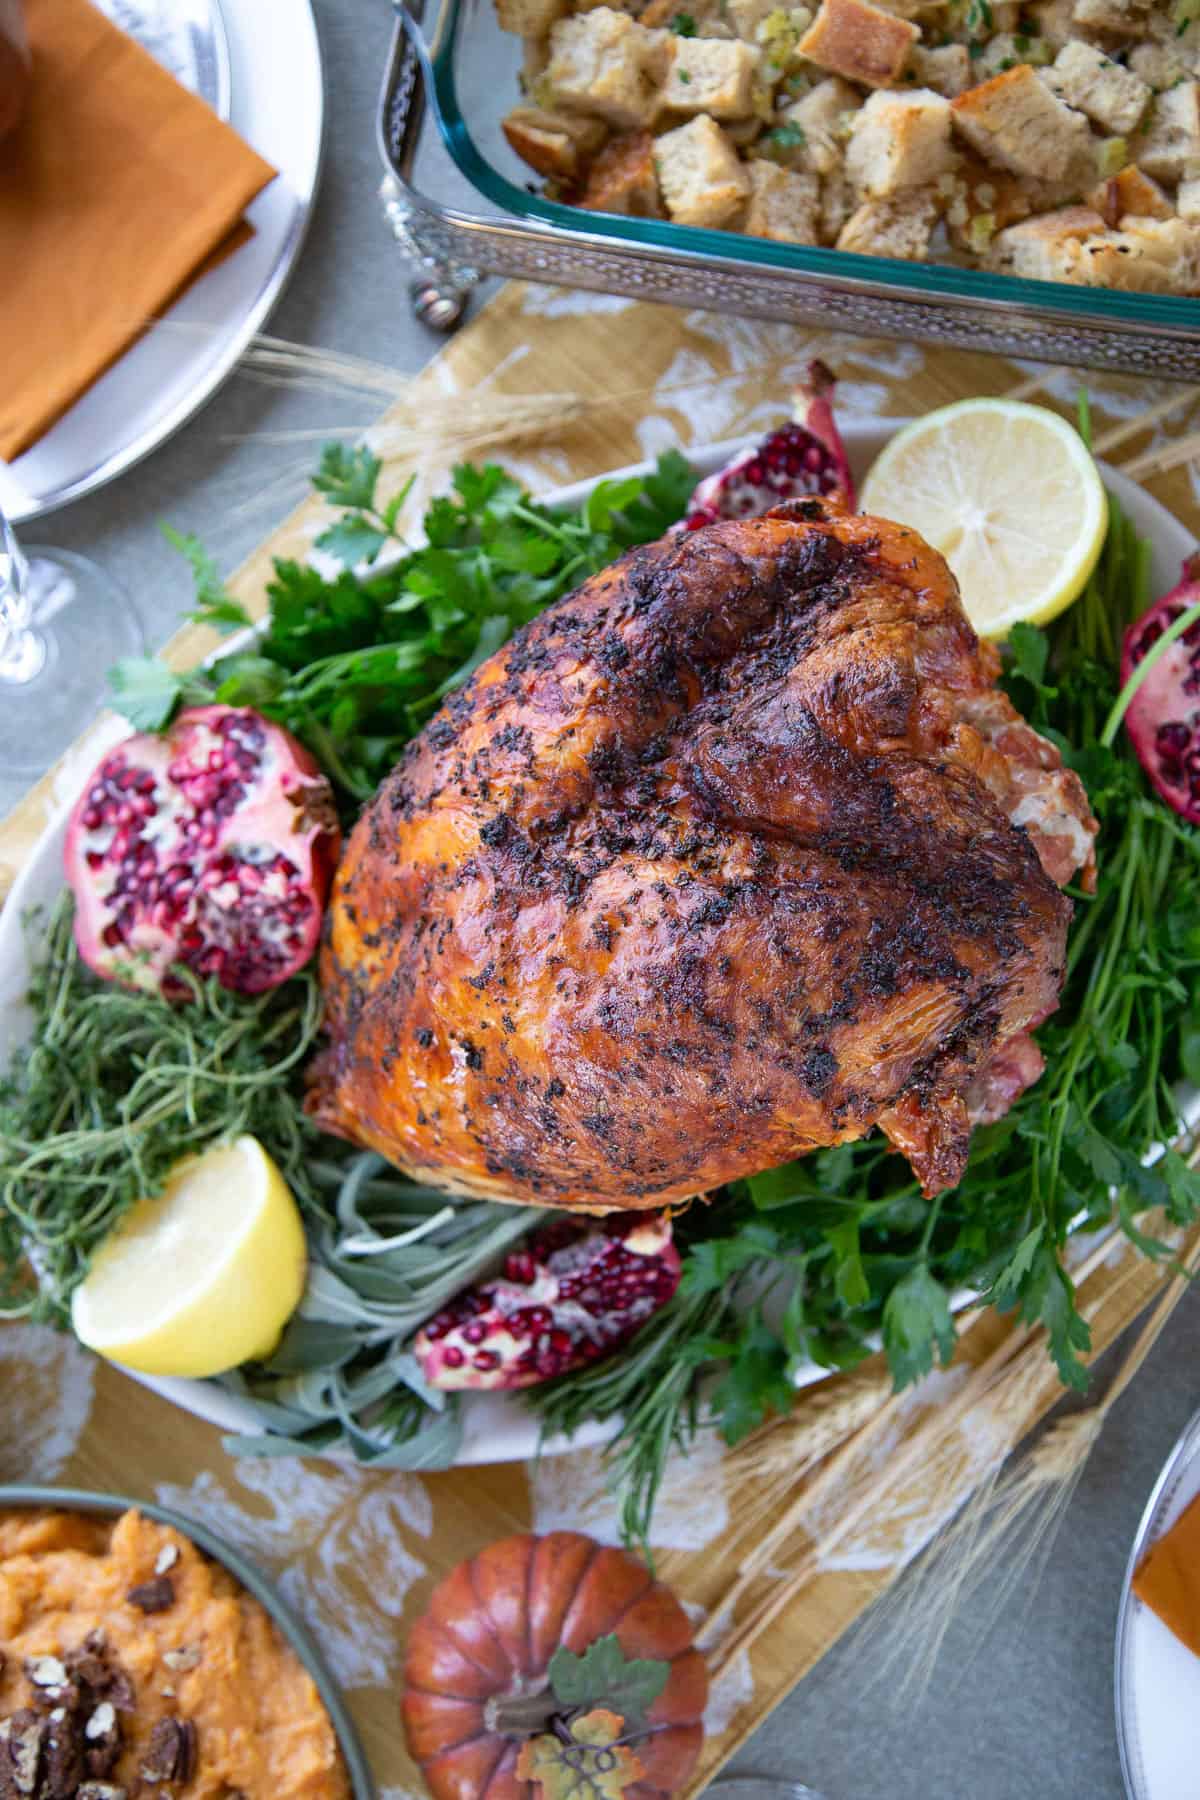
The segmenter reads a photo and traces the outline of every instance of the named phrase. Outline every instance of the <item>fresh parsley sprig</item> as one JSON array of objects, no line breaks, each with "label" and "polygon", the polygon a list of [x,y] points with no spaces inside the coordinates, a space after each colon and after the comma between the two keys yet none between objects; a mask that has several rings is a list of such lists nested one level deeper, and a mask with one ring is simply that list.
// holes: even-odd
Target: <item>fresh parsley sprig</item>
[{"label": "fresh parsley sprig", "polygon": [[1001,1121],[975,1131],[966,1176],[956,1189],[927,1204],[901,1160],[877,1137],[827,1150],[729,1187],[677,1220],[685,1271],[679,1295],[620,1358],[563,1378],[527,1396],[552,1432],[596,1415],[618,1426],[608,1453],[623,1496],[626,1533],[645,1538],[668,1452],[686,1448],[698,1423],[713,1422],[732,1443],[791,1403],[790,1371],[803,1359],[833,1369],[854,1366],[882,1344],[898,1388],[920,1377],[954,1351],[953,1296],[967,1288],[1043,1327],[1063,1382],[1081,1388],[1090,1341],[1062,1255],[1071,1232],[1115,1220],[1143,1254],[1165,1260],[1172,1252],[1141,1223],[1152,1207],[1180,1226],[1200,1218],[1200,1175],[1174,1147],[1187,1134],[1177,1091],[1181,1079],[1200,1085],[1200,837],[1153,795],[1123,737],[1102,743],[1117,698],[1121,633],[1149,602],[1149,549],[1113,500],[1104,552],[1084,595],[1049,631],[1019,625],[1010,637],[1004,678],[1015,702],[1082,776],[1099,823],[1097,892],[1078,893],[1061,1005],[1037,1034],[1047,1070]]},{"label": "fresh parsley sprig", "polygon": [[[348,816],[366,801],[444,697],[526,622],[626,549],[659,536],[681,517],[696,476],[680,454],[667,453],[647,477],[598,482],[579,506],[559,509],[539,503],[496,465],[454,469],[451,492],[434,500],[423,518],[423,543],[411,546],[400,533],[399,518],[411,481],[385,500],[380,495],[382,464],[369,450],[334,444],[324,450],[313,485],[342,512],[316,543],[340,568],[333,573],[291,560],[277,560],[268,590],[269,616],[259,638],[183,675],[155,659],[126,659],[113,672],[114,705],[137,730],[162,730],[180,706],[215,702],[252,706],[291,729],[313,751],[337,787]],[[229,631],[249,622],[243,608],[224,591],[211,560],[195,540],[168,533],[194,569],[197,595],[195,621]]]}]

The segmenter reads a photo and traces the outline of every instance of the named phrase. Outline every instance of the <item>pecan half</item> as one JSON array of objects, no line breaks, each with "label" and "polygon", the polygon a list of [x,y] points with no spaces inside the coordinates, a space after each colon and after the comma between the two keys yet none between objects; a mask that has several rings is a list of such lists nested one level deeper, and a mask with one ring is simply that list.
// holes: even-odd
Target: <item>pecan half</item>
[{"label": "pecan half", "polygon": [[163,1574],[133,1587],[126,1595],[127,1602],[145,1614],[155,1614],[169,1609],[174,1603],[176,1595],[173,1582],[168,1575]]},{"label": "pecan half", "polygon": [[22,1709],[10,1717],[7,1744],[7,1756],[13,1783],[19,1795],[31,1795],[35,1792],[42,1763],[43,1745],[47,1730],[47,1722],[30,1709]]},{"label": "pecan half", "polygon": [[113,1701],[107,1699],[100,1702],[87,1719],[84,1728],[84,1759],[87,1776],[101,1780],[111,1774],[119,1756],[121,1744],[120,1726]]},{"label": "pecan half", "polygon": [[197,1756],[196,1728],[191,1721],[168,1717],[159,1720],[153,1728],[146,1756],[141,1766],[141,1775],[146,1781],[169,1783],[186,1783],[195,1771]]},{"label": "pecan half", "polygon": [[43,1750],[43,1767],[37,1791],[38,1800],[72,1800],[85,1774],[81,1723],[77,1714],[64,1712],[58,1719],[52,1715]]}]

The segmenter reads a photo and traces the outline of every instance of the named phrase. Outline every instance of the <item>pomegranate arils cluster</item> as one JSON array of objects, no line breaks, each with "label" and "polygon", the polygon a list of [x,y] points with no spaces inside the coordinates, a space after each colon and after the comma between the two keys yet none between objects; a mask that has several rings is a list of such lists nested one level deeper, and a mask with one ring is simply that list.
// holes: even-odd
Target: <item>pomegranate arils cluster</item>
[{"label": "pomegranate arils cluster", "polygon": [[[1125,722],[1132,745],[1146,774],[1163,800],[1190,822],[1200,825],[1200,623],[1198,619],[1173,642],[1146,675],[1128,707]],[[1124,685],[1169,627],[1200,599],[1200,557],[1192,557],[1184,565],[1182,582],[1126,630],[1120,678]]]},{"label": "pomegranate arils cluster", "polygon": [[102,976],[178,997],[187,992],[171,968],[179,962],[235,991],[259,992],[281,983],[312,955],[339,840],[330,787],[307,752],[285,732],[248,709],[209,707],[184,711],[166,736],[137,735],[108,754],[91,779],[67,828],[66,871],[76,899],[76,937],[85,960]]},{"label": "pomegranate arils cluster", "polygon": [[850,510],[855,506],[854,484],[846,455],[832,412],[834,378],[821,362],[811,363],[806,382],[794,391],[794,418],[768,435],[753,449],[742,452],[724,468],[701,482],[693,493],[683,525],[685,530],[696,530],[722,519],[741,519],[759,515],[788,500],[814,496],[838,496]]},{"label": "pomegranate arils cluster", "polygon": [[597,1222],[563,1219],[544,1228],[506,1258],[501,1273],[462,1292],[423,1327],[413,1344],[425,1381],[441,1389],[512,1389],[533,1385],[610,1353],[674,1295],[680,1276],[680,1263],[666,1215],[618,1214]]}]

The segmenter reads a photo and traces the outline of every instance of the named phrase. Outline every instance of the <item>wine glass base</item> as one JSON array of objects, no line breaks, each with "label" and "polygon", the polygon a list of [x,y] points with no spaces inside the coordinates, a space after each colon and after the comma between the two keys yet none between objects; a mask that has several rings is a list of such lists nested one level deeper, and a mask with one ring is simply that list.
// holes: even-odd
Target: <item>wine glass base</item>
[{"label": "wine glass base", "polygon": [[0,659],[0,777],[34,779],[47,770],[108,700],[107,671],[120,658],[145,652],[142,627],[128,597],[97,565],[71,551],[27,549],[31,629]]}]

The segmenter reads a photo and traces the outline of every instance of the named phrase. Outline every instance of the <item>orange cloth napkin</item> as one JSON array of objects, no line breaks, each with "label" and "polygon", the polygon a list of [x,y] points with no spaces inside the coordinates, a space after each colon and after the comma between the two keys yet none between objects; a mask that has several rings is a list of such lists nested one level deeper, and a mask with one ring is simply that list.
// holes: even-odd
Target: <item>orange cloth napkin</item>
[{"label": "orange cloth napkin", "polygon": [[1133,1592],[1156,1613],[1174,1634],[1195,1654],[1200,1655],[1200,1498],[1191,1503],[1171,1528],[1152,1548],[1136,1570],[1133,1581]]},{"label": "orange cloth napkin", "polygon": [[237,226],[244,208],[274,177],[276,171],[87,0],[26,0],[35,70],[24,121],[0,146],[0,459],[11,459],[35,441],[139,335]]}]

